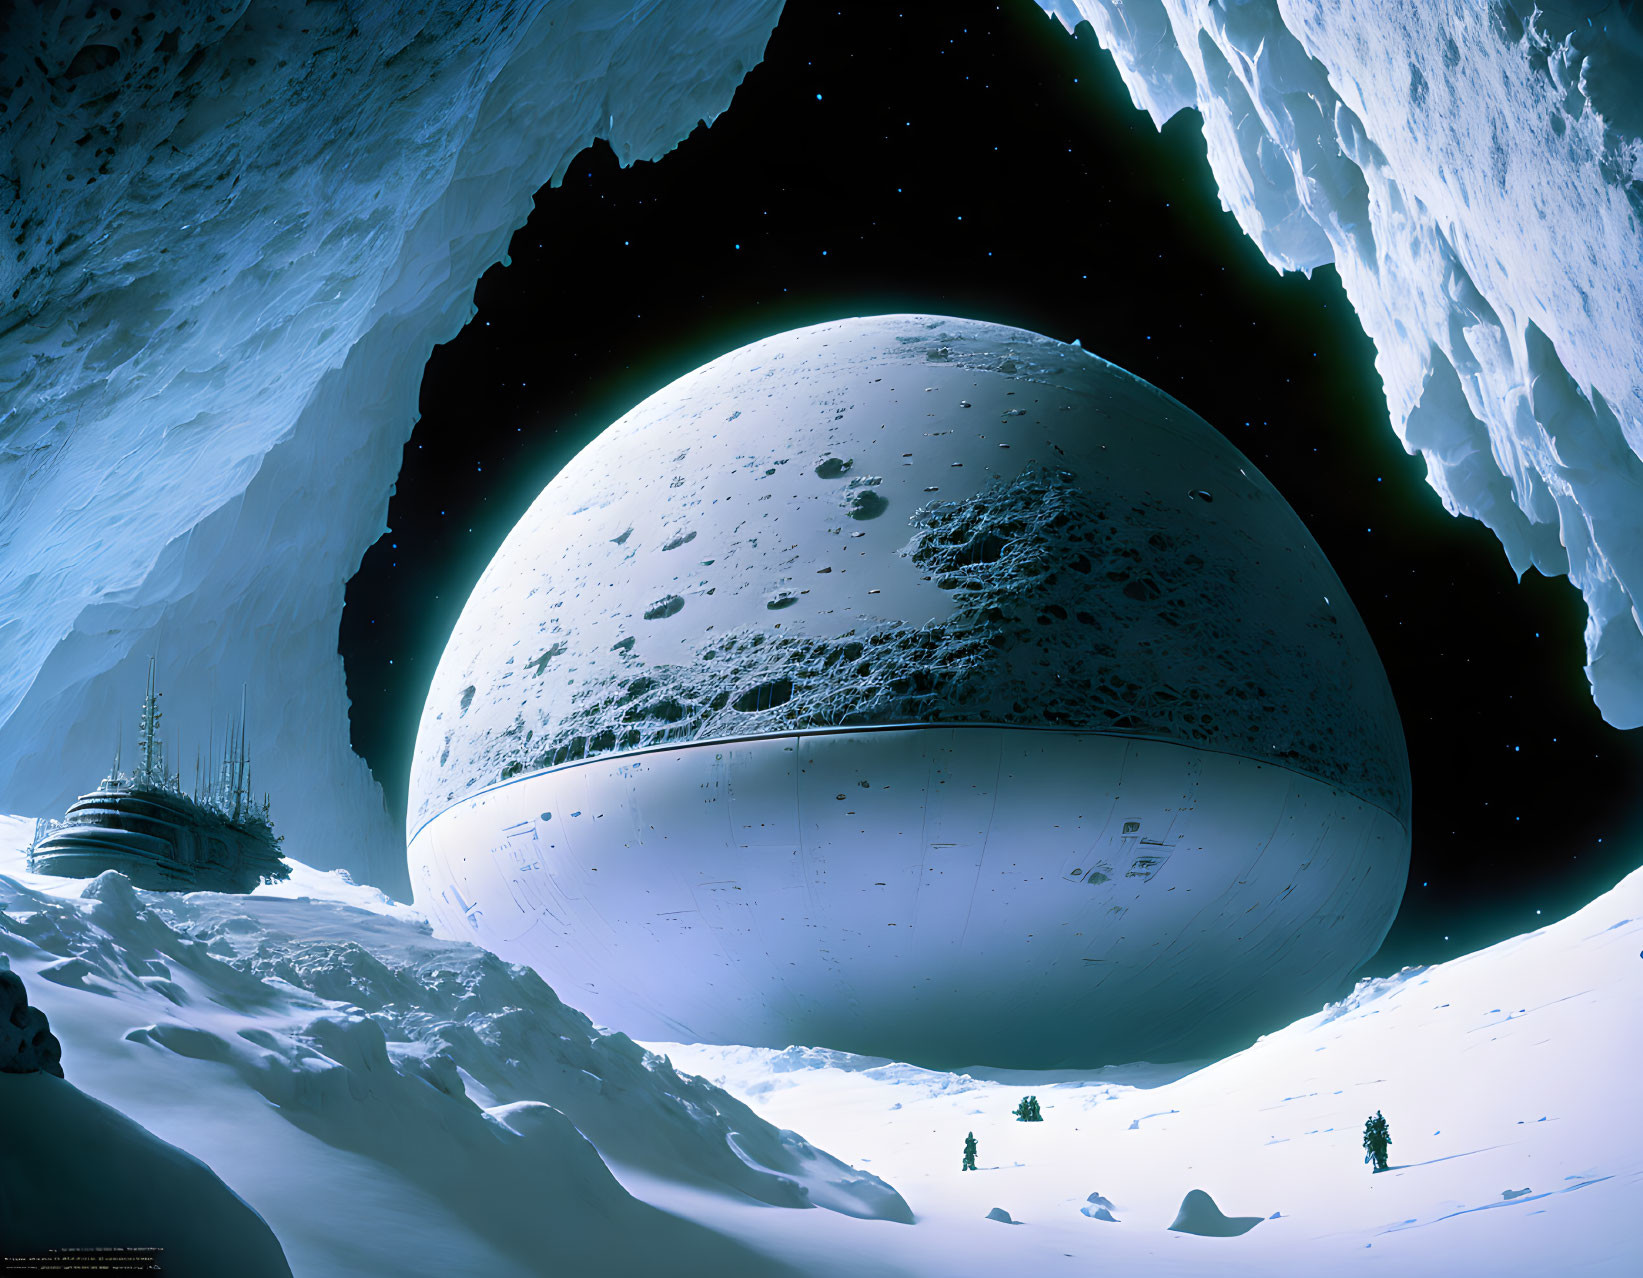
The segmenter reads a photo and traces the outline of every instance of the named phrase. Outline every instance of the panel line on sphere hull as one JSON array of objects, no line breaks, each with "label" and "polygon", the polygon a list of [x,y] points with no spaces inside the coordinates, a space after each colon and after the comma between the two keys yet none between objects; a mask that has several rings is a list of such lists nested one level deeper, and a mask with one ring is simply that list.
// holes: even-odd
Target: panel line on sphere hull
[{"label": "panel line on sphere hull", "polygon": [[[956,720],[936,722],[906,722],[828,727],[808,726],[797,732],[777,731],[700,739],[690,744],[729,746],[759,741],[841,734],[856,734],[903,731],[927,728],[950,728],[1052,733],[1080,736],[1097,735],[1126,740],[1150,741],[1169,740],[1158,735],[1081,726],[1027,725],[981,721]],[[425,818],[409,836],[408,842],[414,842],[421,832],[447,811],[504,788],[543,776],[584,767],[595,763],[627,760],[680,749],[677,742],[638,747],[572,760],[549,767],[519,773],[472,790]],[[1312,772],[1281,759],[1256,759],[1247,753],[1209,745],[1194,744],[1191,748],[1210,754],[1225,754],[1244,758],[1320,781]],[[1370,797],[1362,800],[1396,820],[1396,815],[1385,804]]]},{"label": "panel line on sphere hull", "polygon": [[[410,846],[413,881],[440,931],[479,940],[507,959],[531,965],[568,1001],[635,1038],[833,1047],[931,1064],[1050,1065],[1184,1057],[1205,1043],[1265,1027],[1247,1019],[1254,1006],[1275,1016],[1306,1011],[1378,947],[1393,916],[1407,864],[1407,833],[1392,816],[1353,795],[1291,769],[1180,744],[1110,734],[986,726],[918,726],[699,743],[542,772],[478,794],[425,823]],[[947,798],[991,791],[984,821],[956,878],[957,827],[926,821],[953,811]],[[786,806],[800,814],[785,843],[723,820],[741,793],[753,795],[756,813]],[[512,850],[526,821],[537,831],[541,856],[522,863]],[[1063,875],[1068,860],[1115,870],[1100,883]],[[1022,992],[1049,982],[1062,991],[1052,1011]],[[550,900],[565,924],[552,927],[521,901]],[[636,800],[662,820],[628,823],[622,816]],[[1144,846],[1128,825],[1167,836]],[[455,885],[455,903],[432,888]]]}]

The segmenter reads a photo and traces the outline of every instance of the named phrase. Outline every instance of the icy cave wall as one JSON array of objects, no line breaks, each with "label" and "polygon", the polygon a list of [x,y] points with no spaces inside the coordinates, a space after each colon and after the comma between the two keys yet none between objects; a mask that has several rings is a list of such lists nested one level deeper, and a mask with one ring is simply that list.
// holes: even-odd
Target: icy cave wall
[{"label": "icy cave wall", "polygon": [[1637,7],[1612,0],[1427,0],[1040,0],[1069,26],[1086,19],[1114,57],[1136,103],[1160,125],[1182,108],[1198,108],[1222,201],[1277,269],[1306,271],[1333,261],[1376,351],[1392,422],[1408,450],[1424,455],[1431,483],[1451,512],[1479,518],[1499,536],[1513,569],[1568,574],[1588,602],[1588,676],[1604,718],[1621,727],[1643,726],[1643,638],[1637,601],[1643,593],[1643,35]]},{"label": "icy cave wall", "polygon": [[0,7],[0,214],[8,236],[0,260],[0,811],[50,814],[103,774],[120,717],[131,731],[148,653],[158,650],[168,733],[180,733],[185,776],[212,717],[248,686],[256,784],[271,791],[291,851],[403,887],[403,841],[366,766],[349,748],[344,674],[336,647],[345,582],[380,532],[429,351],[468,321],[474,280],[502,255],[537,191],[595,137],[607,138],[624,161],[658,156],[724,108],[775,26],[780,0],[433,1],[153,0],[124,7],[60,2]]}]

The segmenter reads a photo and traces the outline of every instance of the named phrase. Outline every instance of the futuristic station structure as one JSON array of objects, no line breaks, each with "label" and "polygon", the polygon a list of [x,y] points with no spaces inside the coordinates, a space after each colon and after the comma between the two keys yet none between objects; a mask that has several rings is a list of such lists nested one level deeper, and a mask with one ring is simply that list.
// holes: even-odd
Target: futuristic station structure
[{"label": "futuristic station structure", "polygon": [[571,1004],[639,1039],[819,1045],[933,1065],[1043,1066],[1189,1057],[1317,1006],[1380,944],[1401,900],[1409,858],[1410,778],[1395,703],[1368,634],[1321,550],[1274,487],[1212,427],[1152,386],[1070,344],[974,320],[899,314],[841,321],[781,334],[730,353],[663,389],[606,430],[554,479],[513,531],[473,591],[432,682],[413,762],[408,858],[417,900],[442,929],[533,967]]}]

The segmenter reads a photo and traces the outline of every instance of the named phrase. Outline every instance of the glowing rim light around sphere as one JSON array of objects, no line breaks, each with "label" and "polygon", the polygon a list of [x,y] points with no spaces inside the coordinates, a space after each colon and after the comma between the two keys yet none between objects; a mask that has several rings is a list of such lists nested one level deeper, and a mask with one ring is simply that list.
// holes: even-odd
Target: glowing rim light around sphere
[{"label": "glowing rim light around sphere", "polygon": [[1041,1065],[1187,1056],[1317,1006],[1383,940],[1403,892],[1409,853],[1409,771],[1395,705],[1370,639],[1316,542],[1264,476],[1206,423],[1150,385],[1072,345],[976,320],[899,315],[845,320],[780,334],[727,354],[653,395],[601,434],[546,487],[481,576],[438,666],[420,724],[412,772],[409,861],[417,902],[441,929],[533,966],[570,1003],[637,1038],[833,1047],[929,1064]]}]

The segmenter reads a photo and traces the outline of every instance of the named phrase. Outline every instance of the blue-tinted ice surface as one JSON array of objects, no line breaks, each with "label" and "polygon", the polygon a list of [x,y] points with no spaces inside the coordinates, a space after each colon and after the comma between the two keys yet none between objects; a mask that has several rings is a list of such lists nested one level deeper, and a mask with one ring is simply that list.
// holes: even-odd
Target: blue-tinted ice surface
[{"label": "blue-tinted ice surface", "polygon": [[1302,3],[1286,0],[1212,6],[1190,0],[1039,0],[1069,26],[1088,19],[1137,103],[1160,125],[1181,109],[1198,109],[1222,201],[1276,268],[1305,271],[1332,262],[1376,350],[1392,424],[1409,451],[1424,455],[1432,485],[1451,512],[1479,518],[1498,535],[1515,572],[1567,573],[1588,602],[1587,671],[1599,709],[1617,727],[1643,725],[1643,642],[1636,602],[1643,596],[1643,70],[1643,28],[1633,6],[1558,0]]},{"label": "blue-tinted ice surface", "polygon": [[761,54],[780,0],[644,5],[602,0],[556,5],[365,0],[340,6],[155,0],[141,5],[8,4],[0,56],[0,220],[10,229],[0,264],[0,810],[53,816],[106,770],[110,733],[157,649],[170,729],[205,743],[212,705],[248,685],[259,785],[271,790],[290,851],[321,848],[387,886],[403,881],[403,847],[366,767],[350,750],[344,676],[336,648],[345,582],[380,533],[428,353],[470,319],[473,282],[502,255],[538,191],[598,136],[624,161],[661,156],[703,119],[713,120]]}]

